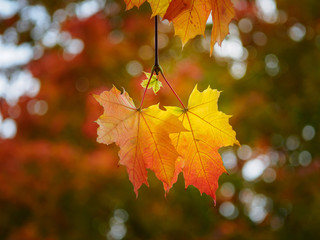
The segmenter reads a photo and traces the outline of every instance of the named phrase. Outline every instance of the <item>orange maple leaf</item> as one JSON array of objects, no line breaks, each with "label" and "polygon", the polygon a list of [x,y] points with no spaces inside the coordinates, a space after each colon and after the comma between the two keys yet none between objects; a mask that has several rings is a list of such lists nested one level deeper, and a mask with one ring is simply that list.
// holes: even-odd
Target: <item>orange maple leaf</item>
[{"label": "orange maple leaf", "polygon": [[209,2],[206,0],[173,0],[169,6],[167,12],[163,17],[168,20],[173,22],[174,27],[176,36],[177,34],[181,39],[183,46],[188,42],[188,40],[193,38],[198,35],[204,34],[205,29],[207,20],[211,11]]},{"label": "orange maple leaf", "polygon": [[217,41],[220,46],[226,36],[229,32],[229,27],[228,27],[230,22],[235,16],[235,11],[232,4],[231,0],[211,0],[212,16],[213,27],[212,28],[211,36],[210,53],[212,54],[214,44],[215,44]]},{"label": "orange maple leaf", "polygon": [[218,111],[217,103],[220,93],[219,91],[208,88],[204,92],[199,92],[196,86],[190,96],[186,110],[178,107],[166,107],[167,110],[178,117],[182,121],[183,125],[188,131],[170,134],[172,141],[178,152],[181,156],[176,163],[176,170],[174,180],[175,182],[180,171],[183,171],[186,187],[192,185],[198,188],[201,193],[205,193],[209,195],[215,200],[215,192],[218,187],[218,181],[219,177],[222,173],[226,172],[220,155],[218,152],[219,148],[226,146],[231,146],[239,143],[236,139],[235,133],[229,123],[230,116]]},{"label": "orange maple leaf", "polygon": [[126,166],[130,181],[132,182],[136,195],[138,195],[138,190],[144,182],[148,187],[147,174],[146,168],[150,168],[163,183],[166,193],[171,188],[175,170],[175,164],[178,154],[169,137],[169,133],[177,133],[185,130],[180,121],[173,115],[167,111],[160,110],[158,105],[154,105],[144,109],[137,109],[126,91],[122,93],[114,87],[109,91],[105,91],[99,95],[93,95],[96,99],[104,108],[104,112],[96,122],[99,124],[97,141],[108,145],[114,142],[120,147],[119,155],[121,164]]}]

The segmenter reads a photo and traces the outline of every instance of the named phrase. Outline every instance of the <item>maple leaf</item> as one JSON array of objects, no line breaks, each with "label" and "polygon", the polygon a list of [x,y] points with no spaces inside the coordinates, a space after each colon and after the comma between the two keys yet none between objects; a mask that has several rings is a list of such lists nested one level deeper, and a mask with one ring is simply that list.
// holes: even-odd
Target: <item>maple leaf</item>
[{"label": "maple leaf", "polygon": [[182,121],[183,125],[188,131],[170,134],[173,143],[181,157],[176,163],[176,170],[174,178],[176,182],[178,172],[183,171],[186,187],[192,185],[198,188],[201,193],[205,193],[209,195],[215,200],[215,192],[218,187],[218,179],[221,174],[226,172],[220,155],[218,152],[219,148],[226,146],[231,146],[239,143],[236,139],[235,133],[229,123],[230,116],[218,111],[217,103],[220,92],[209,87],[204,92],[199,92],[196,85],[189,98],[187,109],[182,109],[178,107],[166,107],[167,110],[178,117]]},{"label": "maple leaf", "polygon": [[168,20],[173,22],[176,36],[177,35],[180,37],[183,45],[187,43],[189,39],[191,39],[198,35],[204,34],[206,23],[210,13],[210,4],[205,0],[173,0],[169,6],[167,12],[163,17]]},{"label": "maple leaf", "polygon": [[205,30],[206,23],[209,16],[210,12],[212,13],[212,19],[213,23],[211,37],[211,45],[210,54],[212,54],[213,47],[216,42],[220,45],[225,37],[229,32],[229,25],[230,21],[234,18],[235,12],[231,0],[172,0],[164,17],[166,19],[173,22],[175,30],[175,34],[181,38],[183,45],[190,39],[194,38],[197,35],[203,35]]},{"label": "maple leaf", "polygon": [[[143,80],[141,84],[142,87],[145,88],[146,88],[148,84],[148,88],[148,89],[152,88],[155,94],[158,92],[163,85],[162,84],[160,80],[159,82],[158,76],[154,74],[150,80],[150,83],[149,80],[151,74],[149,73],[144,72],[144,73],[147,78],[148,79]],[[148,81],[149,82],[149,86],[148,83]]]},{"label": "maple leaf", "polygon": [[160,110],[158,105],[154,105],[144,109],[137,109],[132,100],[126,92],[121,93],[117,88],[113,87],[110,91],[105,91],[99,95],[94,95],[95,99],[103,106],[104,112],[96,122],[99,124],[97,141],[108,145],[114,142],[120,147],[119,155],[120,159],[119,163],[126,166],[130,181],[132,182],[136,195],[138,195],[138,190],[142,184],[148,185],[146,168],[150,168],[163,183],[166,192],[171,188],[175,170],[175,164],[178,154],[169,137],[169,133],[176,133],[185,130],[180,121],[173,115],[167,111]]},{"label": "maple leaf", "polygon": [[229,30],[228,26],[230,22],[235,16],[235,12],[231,0],[211,0],[212,14],[212,19],[213,25],[211,35],[210,53],[212,53],[214,45],[217,41],[220,46],[226,36],[229,32]]},{"label": "maple leaf", "polygon": [[[162,17],[166,12],[171,0],[147,0],[149,2],[150,5],[152,9],[152,17],[156,15],[158,15]],[[146,0],[128,0],[124,0],[127,6],[127,10],[128,10],[134,7],[134,6],[139,7],[143,4]]]}]

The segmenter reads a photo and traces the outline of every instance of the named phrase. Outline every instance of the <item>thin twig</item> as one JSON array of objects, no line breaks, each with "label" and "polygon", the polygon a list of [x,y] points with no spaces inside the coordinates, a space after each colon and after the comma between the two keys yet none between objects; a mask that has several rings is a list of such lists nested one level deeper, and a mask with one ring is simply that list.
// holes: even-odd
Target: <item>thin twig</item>
[{"label": "thin twig", "polygon": [[[155,61],[154,66],[157,67],[159,66],[159,61],[158,46],[158,15],[156,15],[155,18]],[[156,73],[158,74],[157,71]]]}]

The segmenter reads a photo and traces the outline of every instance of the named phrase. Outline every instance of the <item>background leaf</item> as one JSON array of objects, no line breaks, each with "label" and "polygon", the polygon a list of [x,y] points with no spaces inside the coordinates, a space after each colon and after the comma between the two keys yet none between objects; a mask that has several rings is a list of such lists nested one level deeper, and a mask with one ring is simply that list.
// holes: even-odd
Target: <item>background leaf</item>
[{"label": "background leaf", "polygon": [[[156,94],[160,89],[163,86],[161,80],[160,82],[157,75],[153,75],[148,86],[148,89],[152,88],[154,93]],[[144,73],[147,78],[148,79],[143,80],[141,84],[142,87],[145,88],[146,88],[149,81],[150,75],[152,74],[148,73],[144,72]]]}]

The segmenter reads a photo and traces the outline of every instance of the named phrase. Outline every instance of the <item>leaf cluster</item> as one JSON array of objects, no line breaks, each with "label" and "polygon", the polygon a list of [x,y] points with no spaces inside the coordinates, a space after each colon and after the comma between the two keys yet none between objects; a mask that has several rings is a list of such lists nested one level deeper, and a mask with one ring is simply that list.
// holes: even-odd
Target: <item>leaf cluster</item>
[{"label": "leaf cluster", "polygon": [[[173,23],[175,30],[175,34],[181,38],[183,46],[191,39],[198,35],[204,35],[206,24],[211,12],[213,24],[211,34],[210,53],[212,54],[214,44],[217,42],[220,46],[223,40],[229,32],[229,28],[228,27],[230,22],[235,16],[235,12],[231,0],[147,0],[149,3],[152,9],[152,16],[158,15],[168,20]],[[125,0],[128,9],[135,7],[133,6],[139,7],[146,1],[136,0]]]},{"label": "leaf cluster", "polygon": [[226,172],[221,157],[218,152],[219,148],[239,143],[236,139],[235,134],[228,122],[230,116],[218,111],[217,103],[220,92],[209,87],[204,92],[199,92],[196,86],[190,96],[187,108],[171,107],[165,107],[166,111],[160,109],[158,104],[144,109],[136,108],[133,101],[126,91],[122,93],[114,87],[110,90],[94,96],[103,108],[104,112],[97,121],[99,125],[97,142],[107,144],[116,143],[120,148],[119,155],[121,164],[126,166],[129,178],[133,185],[136,196],[142,184],[148,185],[147,176],[147,169],[151,169],[163,184],[166,194],[176,181],[180,172],[184,175],[186,186],[193,185],[203,192],[209,195],[215,200],[215,192],[218,187],[218,179],[221,174]]}]

